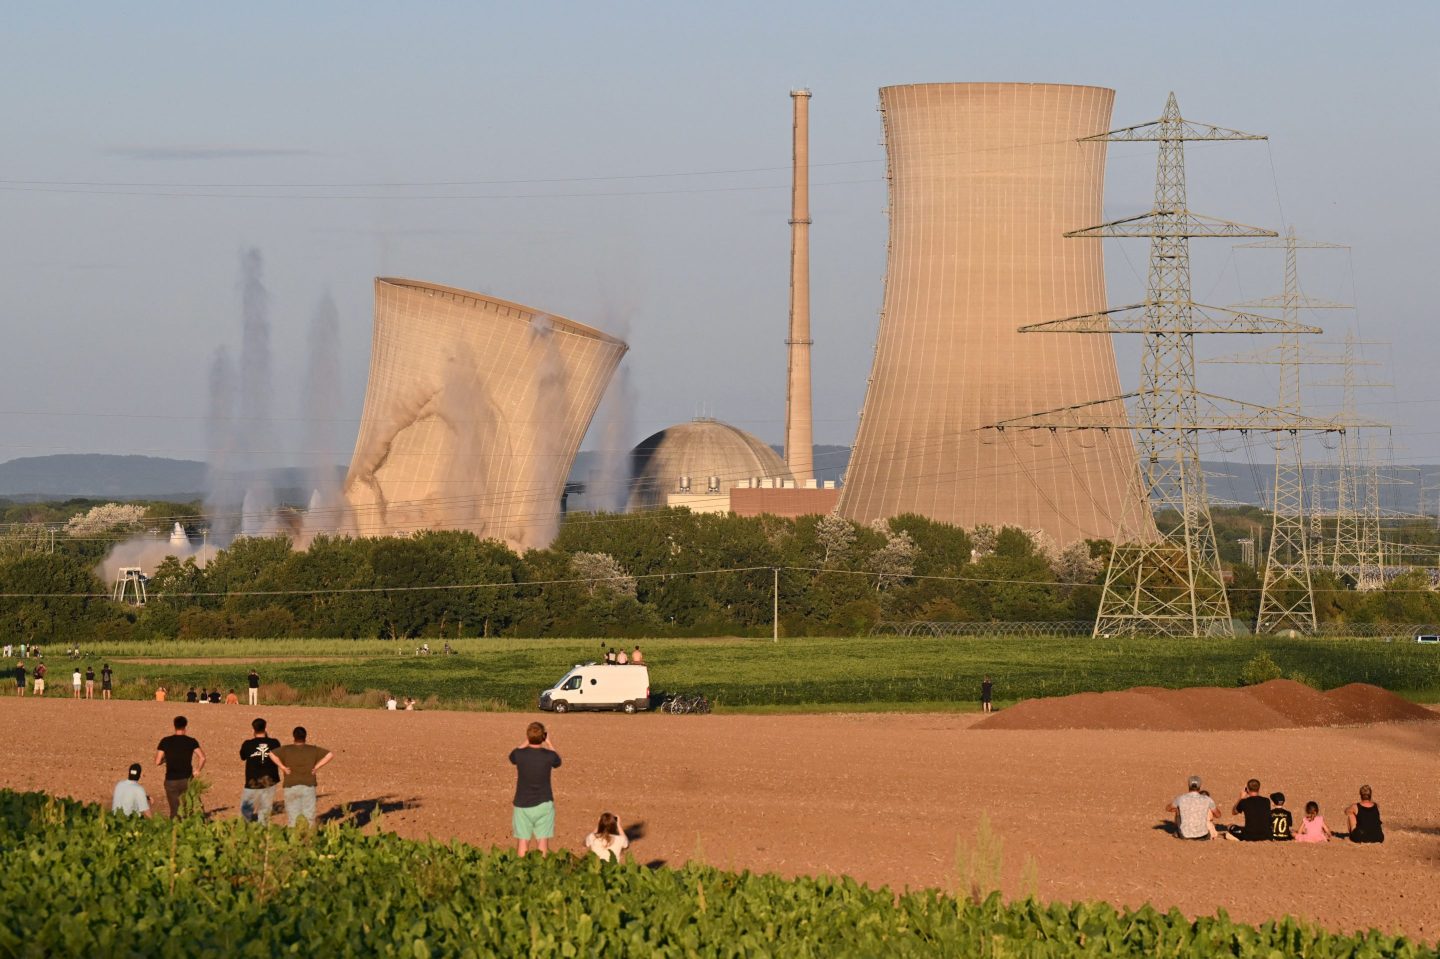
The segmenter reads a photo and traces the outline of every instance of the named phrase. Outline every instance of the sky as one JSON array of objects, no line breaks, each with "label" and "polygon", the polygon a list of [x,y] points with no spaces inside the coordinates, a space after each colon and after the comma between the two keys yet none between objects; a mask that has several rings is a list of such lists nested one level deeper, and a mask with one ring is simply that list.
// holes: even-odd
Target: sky
[{"label": "sky", "polygon": [[[1330,340],[1357,330],[1380,388],[1362,391],[1363,413],[1393,424],[1398,460],[1440,462],[1440,338],[1431,334],[1438,291],[1432,225],[1440,220],[1433,159],[1440,150],[1440,85],[1435,62],[1440,6],[1432,3],[785,3],[666,4],[262,2],[14,5],[0,34],[0,288],[0,459],[68,452],[138,453],[204,460],[207,369],[217,347],[239,348],[241,252],[261,250],[273,324],[277,461],[306,459],[300,385],[309,321],[327,292],[339,306],[345,415],[320,432],[335,462],[348,462],[366,388],[374,276],[396,275],[483,291],[592,324],[627,339],[632,441],[703,412],[779,442],[783,434],[789,238],[790,88],[810,87],[815,441],[852,443],[875,342],[885,266],[886,194],[877,88],[897,83],[986,81],[1064,82],[1114,87],[1116,126],[1155,119],[1173,89],[1186,117],[1270,135],[1269,142],[1191,147],[1188,175],[1193,210],[1350,246],[1302,260],[1302,284],[1310,295],[1356,303],[1357,311],[1318,317]],[[1280,291],[1280,257],[1214,240],[1193,243],[1195,299],[1219,306]],[[1116,218],[1150,208],[1154,150],[1121,144],[1111,148],[1105,211]],[[1105,241],[1112,303],[1134,303],[1143,288],[1145,241]],[[1200,387],[1266,404],[1274,396],[1264,371],[1205,366]],[[1138,380],[1136,343],[1117,341],[1122,383]],[[1335,390],[1306,390],[1319,413],[1334,407]],[[1216,355],[1258,345],[1246,339],[1205,349]]]}]

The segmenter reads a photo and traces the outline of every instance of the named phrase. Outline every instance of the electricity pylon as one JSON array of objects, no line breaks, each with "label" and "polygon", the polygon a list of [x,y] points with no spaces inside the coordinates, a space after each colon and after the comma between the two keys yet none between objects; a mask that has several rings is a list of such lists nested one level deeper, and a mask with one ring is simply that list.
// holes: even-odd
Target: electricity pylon
[{"label": "electricity pylon", "polygon": [[[1303,437],[1299,430],[1291,430],[1278,435],[1271,502],[1272,523],[1255,632],[1261,633],[1291,630],[1312,634],[1318,627],[1314,600],[1309,535],[1306,525],[1306,496],[1303,457]],[[1308,297],[1300,289],[1297,249],[1348,249],[1339,244],[1298,240],[1292,227],[1282,239],[1240,244],[1238,248],[1284,249],[1284,282],[1282,294],[1240,304],[1247,309],[1279,310],[1284,319],[1298,326],[1300,310],[1348,309],[1350,305]],[[1344,362],[1326,358],[1308,358],[1303,350],[1298,332],[1283,333],[1277,346],[1260,354],[1208,361],[1250,363],[1277,366],[1279,373],[1278,410],[1299,416],[1301,412],[1300,367],[1307,362]]]},{"label": "electricity pylon", "polygon": [[[1212,430],[1257,431],[1334,430],[1334,424],[1202,393],[1196,387],[1193,335],[1204,333],[1319,333],[1319,329],[1256,314],[1199,305],[1191,297],[1188,240],[1193,237],[1276,237],[1273,231],[1194,214],[1187,207],[1184,156],[1185,141],[1261,140],[1265,137],[1183,119],[1172,92],[1159,120],[1082,139],[1092,141],[1159,143],[1154,204],[1148,213],[1064,234],[1068,237],[1149,237],[1150,253],[1146,300],[1141,304],[1022,327],[1020,332],[1140,333],[1144,338],[1141,383],[1136,392],[992,424],[994,429],[1127,429],[1136,431],[1144,496],[1138,500],[1145,513],[1112,550],[1095,627],[1096,635],[1214,635],[1234,632],[1199,454],[1199,433]],[[1175,524],[1157,536],[1154,507]],[[1126,401],[1135,407],[1133,420],[1123,414]],[[1236,414],[1219,409],[1223,405],[1238,408]]]},{"label": "electricity pylon", "polygon": [[[1379,469],[1372,449],[1363,441],[1358,429],[1352,428],[1343,434],[1338,450],[1335,538],[1330,567],[1337,573],[1353,572],[1357,590],[1372,590],[1384,587],[1384,561],[1380,530]],[[1341,359],[1342,371],[1341,380],[1316,384],[1323,386],[1339,386],[1342,390],[1341,420],[1359,427],[1357,392],[1359,388],[1383,388],[1390,384],[1358,381],[1356,371],[1358,367],[1379,365],[1375,362],[1358,359],[1356,348],[1364,343],[1347,332]],[[1370,422],[1369,426],[1384,425]]]}]

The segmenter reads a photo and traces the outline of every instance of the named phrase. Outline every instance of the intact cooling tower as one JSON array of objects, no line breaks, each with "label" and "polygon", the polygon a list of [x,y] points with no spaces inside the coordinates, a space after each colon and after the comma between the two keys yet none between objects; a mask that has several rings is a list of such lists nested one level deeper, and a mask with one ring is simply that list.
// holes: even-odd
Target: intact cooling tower
[{"label": "intact cooling tower", "polygon": [[1017,327],[1105,309],[1107,305],[1100,240],[1064,238],[1064,232],[1101,223],[1105,143],[1077,143],[1076,139],[1108,130],[1114,91],[1084,86],[1008,83],[906,85],[881,89],[890,192],[889,257],[879,337],[862,417],[839,508],[843,515],[863,522],[911,512],[965,527],[983,523],[1043,530],[1063,544],[1082,538],[1120,538],[1122,516],[1143,515],[1132,443],[1127,434],[980,431],[996,421],[1117,395],[1120,391],[1111,341],[1104,335],[1017,332]]},{"label": "intact cooling tower", "polygon": [[409,280],[380,278],[375,281],[375,321],[369,381],[356,448],[344,486],[354,531],[362,535],[396,535],[424,529],[467,529],[521,549],[546,546],[554,536],[564,484],[581,441],[627,346],[621,341],[577,322],[488,296]]}]

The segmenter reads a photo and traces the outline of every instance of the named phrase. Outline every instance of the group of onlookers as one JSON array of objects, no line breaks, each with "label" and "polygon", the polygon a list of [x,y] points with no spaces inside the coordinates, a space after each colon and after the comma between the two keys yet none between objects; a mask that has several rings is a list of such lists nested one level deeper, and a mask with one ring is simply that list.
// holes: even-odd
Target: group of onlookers
[{"label": "group of onlookers", "polygon": [[1322,815],[1317,801],[1308,801],[1298,823],[1289,809],[1283,792],[1262,793],[1260,781],[1251,778],[1230,812],[1241,820],[1235,825],[1216,825],[1223,813],[1208,791],[1204,790],[1199,775],[1188,778],[1188,791],[1177,797],[1165,808],[1174,818],[1175,833],[1180,839],[1204,841],[1217,838],[1244,841],[1293,841],[1305,843],[1322,843],[1334,838],[1346,838],[1355,843],[1383,843],[1385,838],[1379,809],[1369,785],[1359,787],[1359,800],[1346,809],[1346,833],[1333,832]]},{"label": "group of onlookers", "polygon": [[[238,755],[244,763],[244,786],[241,793],[240,814],[245,821],[268,823],[278,788],[282,788],[286,812],[291,826],[316,823],[316,772],[334,759],[331,751],[308,743],[308,732],[302,725],[292,729],[292,743],[284,745],[268,735],[266,720],[257,717],[252,723],[252,736],[242,742]],[[206,766],[207,758],[198,741],[189,734],[187,717],[175,716],[173,733],[159,740],[154,763],[165,767],[164,791],[170,819],[180,815],[182,801],[196,775]],[[148,795],[139,783],[143,770],[141,763],[132,763],[126,779],[116,784],[112,800],[112,812],[148,816],[152,813]]]},{"label": "group of onlookers", "polygon": [[[48,669],[43,661],[34,662],[33,670],[27,668],[22,658],[17,660],[12,672],[15,684],[15,695],[22,697],[26,694],[27,688],[32,689],[35,696],[42,697],[46,694]],[[87,665],[84,672],[77,665],[72,674],[72,694],[75,699],[95,699],[96,672],[92,665]],[[106,662],[100,671],[102,699],[110,700],[113,689],[113,670]],[[39,647],[31,647],[32,655]],[[7,656],[11,647],[6,645]],[[24,647],[22,643],[22,657]],[[27,681],[34,685],[27,685]]]},{"label": "group of onlookers", "polygon": [[[644,665],[646,661],[640,648],[637,644],[628,655],[623,648],[617,651],[613,646],[604,652],[603,662],[608,665],[625,665],[629,664]],[[602,649],[606,648],[602,642]]]}]

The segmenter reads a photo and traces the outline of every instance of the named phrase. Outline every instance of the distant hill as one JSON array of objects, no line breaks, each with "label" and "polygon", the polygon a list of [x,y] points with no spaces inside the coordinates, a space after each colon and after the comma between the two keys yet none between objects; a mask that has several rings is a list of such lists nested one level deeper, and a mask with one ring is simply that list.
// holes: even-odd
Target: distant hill
[{"label": "distant hill", "polygon": [[[202,498],[205,487],[205,464],[197,461],[133,455],[87,454],[59,454],[15,459],[0,464],[0,498],[16,501],[61,499],[73,497],[186,501]],[[1269,496],[1274,467],[1267,463],[1205,461],[1208,490],[1215,505],[1238,504],[1264,505]],[[1382,509],[1410,513],[1419,512],[1422,489],[1427,491],[1427,506],[1433,513],[1439,465],[1393,466],[1384,471],[1393,479],[1381,488]],[[271,483],[282,502],[304,506],[311,494],[302,469],[284,468],[271,471]],[[850,460],[850,448],[836,445],[815,446],[816,475],[819,480],[841,480]],[[601,455],[593,451],[580,451],[570,473],[571,482],[585,483],[592,469],[600,469]],[[1335,483],[1333,468],[1307,468],[1307,482],[1323,486]],[[343,478],[345,468],[337,465],[337,476]]]},{"label": "distant hill", "polygon": [[[20,458],[0,463],[0,498],[16,501],[50,500],[77,497],[109,499],[148,499],[184,502],[202,498],[205,490],[206,464],[196,461],[134,455],[88,454],[58,454]],[[271,483],[282,501],[300,505],[308,502],[309,494],[303,469],[283,468],[271,472]],[[343,476],[343,468],[336,466],[337,473]]]}]

